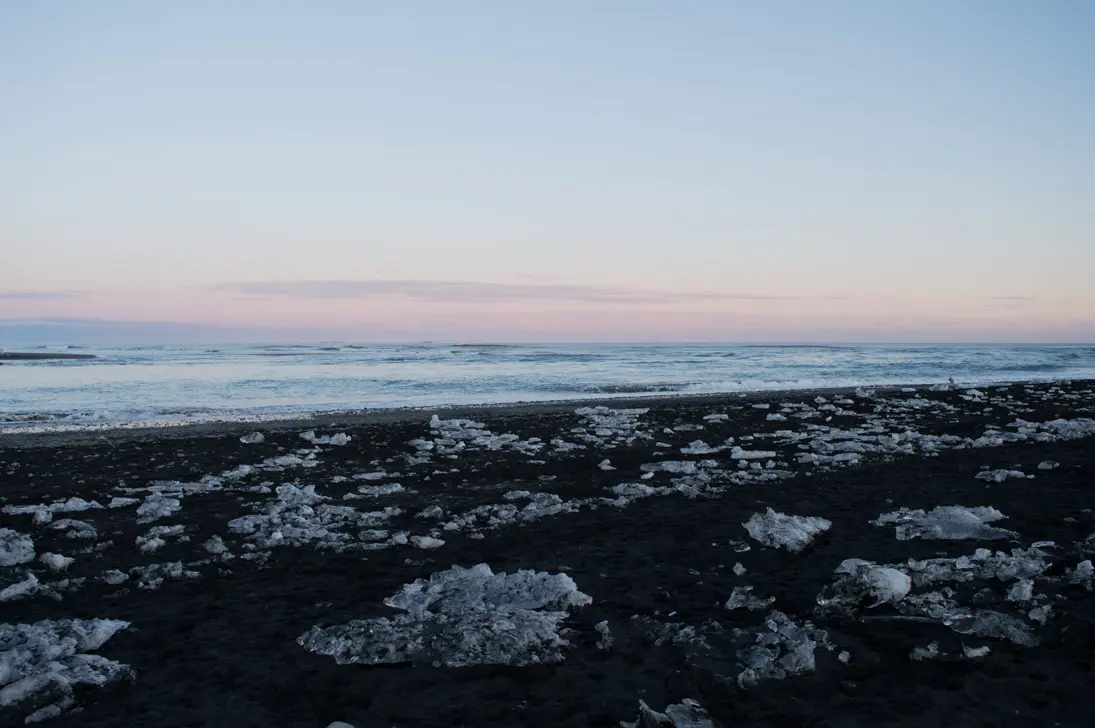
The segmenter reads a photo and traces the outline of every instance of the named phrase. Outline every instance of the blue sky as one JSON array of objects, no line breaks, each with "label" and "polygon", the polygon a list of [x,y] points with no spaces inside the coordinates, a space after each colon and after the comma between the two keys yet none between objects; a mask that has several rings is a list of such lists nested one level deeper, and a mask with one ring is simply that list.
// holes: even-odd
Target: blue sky
[{"label": "blue sky", "polygon": [[802,2],[314,2],[16,2],[0,5],[0,242],[8,263],[0,268],[0,317],[9,329],[43,319],[109,320],[144,339],[155,322],[298,337],[308,329],[363,339],[445,338],[445,334],[529,340],[778,340],[797,339],[1066,340],[1095,340],[1095,83],[1095,4],[1086,2]]}]

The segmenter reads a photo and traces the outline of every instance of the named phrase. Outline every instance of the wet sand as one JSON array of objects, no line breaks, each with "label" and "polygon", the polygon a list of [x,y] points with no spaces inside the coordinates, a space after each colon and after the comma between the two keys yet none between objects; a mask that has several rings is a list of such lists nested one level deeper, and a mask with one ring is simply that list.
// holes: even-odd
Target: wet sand
[{"label": "wet sand", "polygon": [[[940,448],[938,453],[863,453],[857,463],[799,463],[799,454],[818,450],[776,434],[865,426],[978,439],[992,426],[1008,433],[1017,417],[1032,422],[1095,417],[1093,383],[982,388],[985,397],[922,389],[832,405],[850,392],[766,393],[588,403],[652,408],[636,420],[643,437],[597,445],[571,430],[597,435],[569,403],[454,409],[439,416],[473,416],[494,433],[586,444],[573,452],[467,448],[451,458],[431,451],[418,463],[410,441],[430,437],[429,410],[380,412],[258,424],[208,425],[159,430],[0,436],[0,501],[5,505],[47,504],[74,496],[104,503],[156,481],[193,482],[313,447],[298,436],[303,429],[351,435],[346,446],[318,446],[314,467],[261,468],[217,488],[181,498],[181,509],[154,522],[138,523],[135,506],[53,514],[88,522],[98,531],[95,539],[74,539],[25,515],[0,514],[0,525],[33,536],[36,550],[74,556],[66,575],[54,575],[40,563],[0,568],[0,589],[30,569],[61,598],[40,595],[0,604],[3,623],[69,618],[120,618],[132,624],[95,652],[132,667],[135,679],[75,692],[81,710],[46,724],[58,726],[325,726],[334,719],[365,726],[614,726],[636,718],[639,699],[660,710],[687,697],[699,701],[722,726],[1090,726],[1090,693],[1095,686],[1095,593],[1066,579],[1095,531],[1095,442],[1092,438]],[[382,602],[405,584],[451,566],[487,563],[497,572],[530,569],[566,573],[594,602],[570,615],[566,660],[556,665],[463,667],[341,665],[296,643],[308,629],[392,613]],[[955,633],[942,624],[867,619],[827,620],[815,616],[816,599],[842,560],[855,557],[886,563],[1028,546],[1043,539],[1057,542],[1051,566],[1037,586],[1054,609],[1045,626],[1034,624],[1039,646]],[[365,510],[397,506],[388,530],[443,537],[443,547],[427,550],[407,545],[364,551],[300,546],[255,547],[227,526],[277,497],[243,489],[264,483],[312,485],[332,502]],[[697,655],[694,644],[652,644],[651,623],[755,629],[768,613],[723,608],[735,586],[775,599],[772,608],[828,631],[834,650],[818,649],[816,671],[739,688],[737,655],[715,651]],[[611,487],[628,482],[670,487],[677,476],[663,471],[644,481],[644,463],[714,460],[712,481],[690,496],[685,492],[636,500],[623,507],[593,504],[519,524],[446,531],[440,522],[482,506],[507,503],[504,493],[520,490],[557,495],[563,502],[613,497]],[[893,529],[869,522],[900,506],[928,509],[941,505],[993,506],[1008,516],[997,524],[1019,534],[1007,541],[896,540]],[[788,514],[824,517],[833,525],[800,554],[765,547],[748,537],[741,523],[769,507]],[[681,453],[693,440],[719,444],[730,436],[745,450],[775,450],[771,481],[737,465],[729,449],[701,456]],[[180,561],[198,576],[166,580],[157,589],[101,581],[103,572]],[[956,598],[1007,612],[1006,583],[992,580],[961,585]],[[963,645],[992,647],[985,658],[913,661],[909,651],[933,641],[959,656]],[[135,540],[155,525],[183,525],[188,541],[171,538],[156,552],[141,553]],[[382,470],[405,490],[360,500],[358,475]],[[215,535],[240,559],[212,561],[203,544]],[[987,466],[1036,476],[989,482],[974,477]],[[782,403],[800,403],[815,412],[810,416],[773,420]],[[595,624],[606,619],[617,641],[600,650]],[[0,724],[20,724],[27,708],[0,709]],[[241,433],[264,432],[261,444],[242,444]],[[415,516],[433,505],[446,514],[439,520]],[[715,412],[729,415],[724,422],[702,419]],[[884,606],[864,616],[895,615]],[[665,433],[680,424],[704,427]]]}]

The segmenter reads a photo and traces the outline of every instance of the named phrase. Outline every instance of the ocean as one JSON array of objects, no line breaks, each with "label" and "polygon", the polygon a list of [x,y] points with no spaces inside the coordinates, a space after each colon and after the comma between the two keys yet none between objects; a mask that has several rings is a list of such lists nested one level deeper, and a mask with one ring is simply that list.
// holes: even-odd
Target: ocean
[{"label": "ocean", "polygon": [[460,345],[427,343],[392,345],[331,343],[254,345],[86,347],[22,347],[20,351],[92,354],[92,360],[5,361],[0,368],[0,432],[142,424],[176,424],[223,420],[258,420],[311,413],[378,408],[543,401],[564,399],[878,385],[943,383],[952,377],[959,384],[972,386],[1000,382],[1095,378],[1095,347],[1086,345]]}]

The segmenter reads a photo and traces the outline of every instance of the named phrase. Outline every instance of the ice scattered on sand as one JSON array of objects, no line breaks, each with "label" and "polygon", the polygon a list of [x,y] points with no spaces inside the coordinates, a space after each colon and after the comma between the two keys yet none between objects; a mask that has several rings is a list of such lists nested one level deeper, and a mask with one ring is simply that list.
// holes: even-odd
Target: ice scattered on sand
[{"label": "ice scattered on sand", "polygon": [[95,501],[87,501],[78,497],[72,497],[66,500],[49,504],[37,504],[17,506],[13,505],[4,506],[2,512],[9,515],[33,515],[33,524],[38,525],[43,525],[51,522],[55,513],[72,512],[79,512],[91,509],[102,509],[102,505]]},{"label": "ice scattered on sand", "polygon": [[181,536],[185,530],[185,526],[181,525],[174,526],[156,526],[152,528],[145,534],[136,537],[136,544],[139,550],[143,553],[150,553],[157,550],[166,544],[165,536]]},{"label": "ice scattered on sand", "polygon": [[800,552],[819,534],[828,530],[832,524],[825,518],[788,515],[774,511],[770,506],[764,514],[754,514],[743,525],[751,537],[766,546],[785,549],[792,552]]},{"label": "ice scattered on sand", "polygon": [[35,550],[34,543],[31,537],[8,528],[0,528],[0,567],[13,566],[29,562],[35,558]]},{"label": "ice scattered on sand", "polygon": [[263,548],[285,545],[298,546],[311,543],[338,549],[353,548],[355,544],[355,534],[346,530],[364,534],[385,523],[393,516],[402,512],[399,508],[389,507],[382,511],[362,512],[348,506],[331,505],[328,498],[316,494],[313,485],[301,487],[284,483],[276,489],[277,497],[261,505],[261,513],[237,518],[228,523],[230,531],[246,535],[254,545]]},{"label": "ice scattered on sand", "polygon": [[405,612],[397,616],[352,621],[346,624],[326,628],[314,627],[297,641],[309,651],[332,656],[340,664],[359,663],[369,665],[388,663],[422,662],[451,667],[494,664],[523,665],[558,663],[564,659],[563,650],[568,644],[558,630],[569,609],[591,604],[592,598],[580,592],[569,575],[522,570],[513,574],[493,573],[488,565],[481,564],[467,569],[457,566],[404,586],[402,590],[384,601],[386,605]]},{"label": "ice scattered on sand", "polygon": [[744,608],[751,611],[757,611],[766,609],[775,601],[775,597],[770,597],[763,599],[752,595],[753,587],[747,585],[735,587],[724,607],[729,610]]},{"label": "ice scattered on sand", "polygon": [[872,524],[879,526],[895,525],[896,539],[903,541],[919,538],[926,539],[959,540],[963,539],[996,540],[1016,537],[1016,532],[989,526],[985,524],[1007,518],[1003,513],[991,507],[938,506],[927,512],[902,508],[896,511],[880,515]]},{"label": "ice scattered on sand", "polygon": [[639,718],[632,722],[620,721],[621,728],[658,728],[663,725],[672,728],[715,728],[715,724],[711,720],[707,712],[697,701],[686,698],[680,703],[667,706],[665,714],[652,710],[643,699],[639,701]]},{"label": "ice scattered on sand", "polygon": [[581,420],[581,426],[571,430],[576,438],[589,444],[606,449],[633,445],[636,441],[653,439],[652,435],[641,430],[639,418],[647,413],[649,409],[613,409],[603,406],[578,408],[575,412]]},{"label": "ice scattered on sand", "polygon": [[166,579],[199,578],[201,573],[186,568],[182,562],[168,562],[166,563],[135,567],[130,570],[129,574],[137,579],[139,588],[151,590],[158,589]]},{"label": "ice scattered on sand", "polygon": [[253,432],[240,438],[240,442],[244,444],[262,444],[265,440],[265,436],[260,432]]},{"label": "ice scattered on sand", "polygon": [[523,440],[516,434],[496,434],[487,429],[484,423],[463,419],[440,420],[437,415],[432,415],[429,425],[435,436],[433,440],[419,438],[411,440],[408,444],[415,448],[420,458],[432,455],[455,455],[469,448],[475,448],[491,451],[512,450],[528,455],[539,453],[544,447],[544,443],[538,438]]},{"label": "ice scattered on sand", "polygon": [[307,431],[300,434],[301,438],[315,445],[322,445],[343,446],[348,444],[352,440],[351,436],[345,433],[337,433],[333,435],[317,436],[314,431]]},{"label": "ice scattered on sand", "polygon": [[104,645],[113,635],[129,626],[128,622],[102,619],[70,620],[42,620],[33,624],[0,624],[0,707],[31,711],[24,721],[33,722],[60,715],[75,705],[74,687],[82,685],[101,686],[118,679],[132,677],[132,670],[127,666],[92,653]]},{"label": "ice scattered on sand", "polygon": [[528,498],[529,502],[522,508],[513,503],[489,504],[475,507],[459,515],[455,516],[441,526],[444,531],[468,531],[491,530],[510,525],[528,523],[550,516],[577,511],[591,501],[579,500],[564,501],[557,495],[543,492],[537,493],[522,491],[520,496],[515,496],[514,500]]}]

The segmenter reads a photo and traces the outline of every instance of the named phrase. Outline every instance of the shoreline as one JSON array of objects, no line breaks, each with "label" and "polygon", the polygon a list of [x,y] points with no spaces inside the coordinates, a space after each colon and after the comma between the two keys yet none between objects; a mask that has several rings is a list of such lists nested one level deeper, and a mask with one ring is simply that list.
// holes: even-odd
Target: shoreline
[{"label": "shoreline", "polygon": [[[569,412],[576,408],[602,406],[616,409],[653,408],[676,404],[697,406],[744,402],[750,403],[778,397],[831,396],[852,395],[859,388],[885,395],[909,390],[926,391],[942,383],[933,383],[778,389],[712,393],[639,394],[634,396],[585,397],[551,400],[506,402],[459,405],[416,406],[330,411],[243,420],[219,420],[173,424],[115,423],[66,425],[78,429],[0,432],[0,449],[51,446],[79,445],[105,441],[115,442],[226,436],[260,430],[272,432],[319,427],[351,427],[382,424],[406,424],[437,414],[442,419],[488,416],[503,418]],[[954,384],[953,391],[987,386],[995,388],[1027,385],[1050,386],[1060,381],[1084,385],[1095,384],[1095,379],[1054,379],[1042,381],[1014,380],[974,385]]]}]

